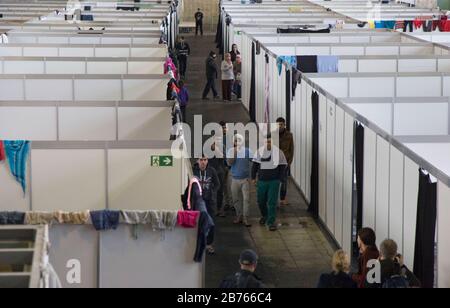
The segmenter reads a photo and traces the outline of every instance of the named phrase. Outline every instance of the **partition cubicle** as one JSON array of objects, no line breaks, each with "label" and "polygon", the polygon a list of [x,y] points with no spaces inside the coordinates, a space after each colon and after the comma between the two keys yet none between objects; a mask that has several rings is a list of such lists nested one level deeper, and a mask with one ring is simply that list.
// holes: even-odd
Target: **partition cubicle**
[{"label": "partition cubicle", "polygon": [[[238,24],[228,37],[231,43],[238,43],[243,59],[243,103],[250,111],[254,110],[256,121],[264,123],[266,107],[270,113],[269,120],[273,121],[280,116],[288,117],[297,148],[292,169],[293,178],[308,202],[312,201],[313,147],[313,104],[318,104],[318,190],[318,199],[319,218],[339,245],[347,251],[352,251],[358,213],[355,187],[355,123],[361,123],[364,128],[364,176],[362,220],[363,226],[374,227],[378,236],[378,242],[388,237],[396,240],[408,266],[413,267],[415,258],[416,224],[419,184],[419,167],[426,170],[438,180],[437,257],[438,287],[450,286],[448,255],[449,251],[445,246],[449,233],[445,222],[450,219],[448,207],[450,186],[449,173],[440,159],[450,156],[446,143],[449,134],[448,77],[448,48],[401,34],[372,32],[365,30],[332,30],[331,34],[276,34],[277,25],[272,22],[255,25]],[[280,73],[277,63],[277,56],[297,56],[302,55],[329,55],[338,56],[340,74],[303,74],[294,92],[291,87],[290,65],[283,63]],[[422,151],[424,139],[430,144],[434,139],[439,156],[433,159],[432,154]],[[229,29],[234,26],[233,10],[238,10],[239,3],[222,2],[232,19]],[[267,85],[269,89],[269,107],[263,105]],[[410,14],[418,16],[416,11],[406,11],[398,18],[404,18]],[[240,7],[248,13],[256,7],[263,9],[264,5],[256,5],[252,8]],[[255,106],[250,106],[251,90],[255,96]],[[271,10],[265,10],[266,19],[272,15]],[[255,82],[252,89],[252,70]],[[444,138],[437,143],[436,138]]]},{"label": "partition cubicle", "polygon": [[[139,21],[144,10],[136,11],[135,21],[118,21],[113,17],[108,17],[108,22],[96,21],[82,24],[84,26],[101,27],[108,24],[104,33],[77,34],[76,25],[63,22],[33,21],[10,32],[11,43],[0,46],[2,74],[0,80],[0,140],[26,139],[32,142],[27,164],[25,193],[12,176],[5,164],[0,164],[0,182],[2,186],[0,197],[0,211],[38,212],[102,210],[163,211],[177,212],[181,208],[180,195],[184,192],[191,170],[189,161],[172,151],[170,137],[175,102],[165,101],[168,77],[163,75],[163,65],[167,55],[167,45],[159,43],[160,25]],[[51,248],[50,258],[65,287],[203,287],[203,263],[193,263],[197,235],[197,229],[154,230],[151,226],[129,226],[122,223],[117,230],[97,232],[92,225],[71,225],[55,224],[50,227]],[[166,168],[152,164],[152,157],[170,157],[171,163]],[[81,264],[81,280],[70,279],[71,269]],[[121,19],[122,11],[107,12]],[[169,4],[163,6],[166,17]]]},{"label": "partition cubicle", "polygon": [[30,75],[33,74],[54,74],[76,75],[89,74],[100,75],[107,74],[124,75],[128,74],[133,75],[149,75],[153,73],[162,73],[164,64],[166,57],[135,57],[131,58],[125,57],[124,58],[118,57],[113,58],[109,57],[27,57],[7,56],[5,57],[0,57],[0,74],[7,74],[11,75],[26,74]]}]

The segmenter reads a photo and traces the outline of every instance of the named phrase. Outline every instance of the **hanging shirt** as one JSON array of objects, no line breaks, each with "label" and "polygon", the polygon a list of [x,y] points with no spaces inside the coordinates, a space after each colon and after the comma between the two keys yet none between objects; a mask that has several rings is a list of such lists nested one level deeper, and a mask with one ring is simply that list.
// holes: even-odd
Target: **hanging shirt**
[{"label": "hanging shirt", "polygon": [[317,68],[318,73],[336,73],[338,72],[339,62],[339,58],[336,56],[318,56],[317,59]]},{"label": "hanging shirt", "polygon": [[180,89],[178,95],[179,102],[181,107],[184,107],[188,105],[189,99],[189,95],[187,89],[184,87]]},{"label": "hanging shirt", "polygon": [[317,73],[317,56],[297,56],[297,69],[302,73]]}]

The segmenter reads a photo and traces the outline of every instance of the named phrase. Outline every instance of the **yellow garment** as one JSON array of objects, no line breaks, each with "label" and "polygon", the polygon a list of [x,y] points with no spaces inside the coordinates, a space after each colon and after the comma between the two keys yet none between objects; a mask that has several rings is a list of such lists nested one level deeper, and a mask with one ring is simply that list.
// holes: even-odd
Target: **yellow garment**
[{"label": "yellow garment", "polygon": [[50,225],[57,222],[57,221],[53,212],[27,212],[25,215],[25,225]]},{"label": "yellow garment", "polygon": [[288,9],[290,13],[298,13],[303,12],[303,9],[300,7],[289,7],[289,9]]},{"label": "yellow garment", "polygon": [[55,212],[55,217],[57,221],[61,224],[69,224],[82,225],[87,224],[90,218],[90,214],[89,211],[79,212],[67,212],[57,211],[59,212]]},{"label": "yellow garment", "polygon": [[375,29],[375,21],[369,21],[368,24],[369,24],[369,28],[371,29]]}]

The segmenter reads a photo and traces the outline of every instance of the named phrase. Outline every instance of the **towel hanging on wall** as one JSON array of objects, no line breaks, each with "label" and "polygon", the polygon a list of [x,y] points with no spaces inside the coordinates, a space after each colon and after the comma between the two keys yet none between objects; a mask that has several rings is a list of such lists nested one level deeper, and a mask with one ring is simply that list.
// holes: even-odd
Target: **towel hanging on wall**
[{"label": "towel hanging on wall", "polygon": [[26,169],[30,147],[30,141],[4,141],[4,145],[6,156],[8,160],[11,173],[15,178],[17,182],[21,184],[24,194],[26,191]]},{"label": "towel hanging on wall", "polygon": [[317,59],[317,72],[320,73],[337,73],[338,71],[339,62],[339,58],[336,56],[318,56]]},{"label": "towel hanging on wall", "polygon": [[302,73],[317,73],[317,56],[297,56],[297,69]]},{"label": "towel hanging on wall", "polygon": [[4,145],[3,141],[0,141],[0,162],[5,160],[6,159],[5,148],[4,150]]}]

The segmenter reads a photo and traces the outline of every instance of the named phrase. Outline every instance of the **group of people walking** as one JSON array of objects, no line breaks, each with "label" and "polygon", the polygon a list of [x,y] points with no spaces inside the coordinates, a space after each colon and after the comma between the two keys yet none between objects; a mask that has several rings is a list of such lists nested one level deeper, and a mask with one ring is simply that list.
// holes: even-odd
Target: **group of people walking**
[{"label": "group of people walking", "polygon": [[[257,204],[261,215],[259,221],[260,225],[265,226],[271,231],[276,231],[278,227],[277,220],[277,209],[279,204],[287,204],[286,198],[289,169],[294,153],[294,143],[292,134],[285,129],[286,121],[282,118],[278,118],[278,131],[281,147],[272,144],[272,135],[269,133],[265,135],[264,145],[254,153],[247,147],[243,136],[236,134],[232,136],[233,144],[226,143],[228,131],[226,122],[221,122],[222,134],[212,146],[211,149],[215,156],[210,158],[204,155],[196,160],[193,169],[194,175],[198,180],[203,191],[202,195],[209,214],[214,221],[218,217],[225,217],[227,208],[235,211],[235,217],[233,221],[234,225],[242,225],[249,228],[253,226],[250,220],[250,198],[251,184],[257,187]],[[209,235],[208,240],[207,252],[212,254],[215,252],[213,247],[214,235]]]},{"label": "group of people walking", "polygon": [[[222,82],[222,97],[224,101],[232,101],[233,93],[238,101],[241,99],[241,90],[242,86],[241,82],[242,66],[241,56],[238,50],[237,45],[233,45],[232,50],[228,53],[226,53],[220,67],[220,74]],[[206,76],[207,82],[202,97],[204,100],[208,100],[208,96],[211,90],[212,91],[214,99],[220,99],[216,86],[216,81],[219,77],[219,68],[216,63],[217,55],[214,51],[211,51],[206,61]]]}]

